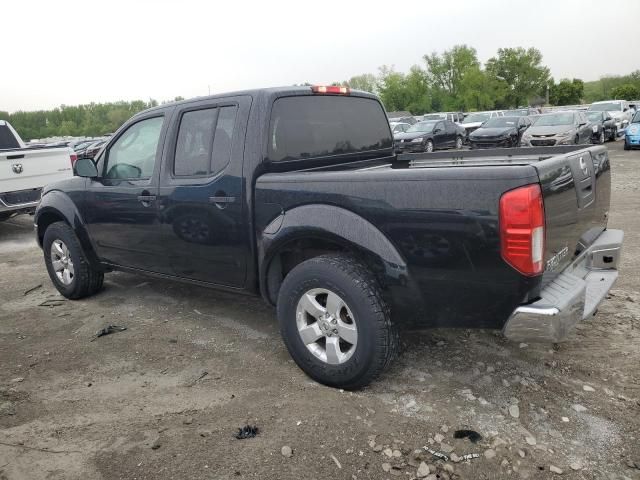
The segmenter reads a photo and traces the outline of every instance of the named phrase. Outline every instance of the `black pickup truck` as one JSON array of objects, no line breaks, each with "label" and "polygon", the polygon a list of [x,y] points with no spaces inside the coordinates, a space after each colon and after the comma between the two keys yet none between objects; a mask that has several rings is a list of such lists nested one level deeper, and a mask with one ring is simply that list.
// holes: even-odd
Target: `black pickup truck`
[{"label": "black pickup truck", "polygon": [[366,385],[386,368],[398,351],[397,327],[470,327],[502,329],[507,337],[517,340],[561,341],[576,322],[593,314],[616,279],[623,232],[607,229],[610,189],[610,165],[606,148],[576,146],[394,155],[392,137],[383,106],[375,96],[338,87],[293,87],[238,92],[163,105],[136,115],[118,130],[95,159],[77,160],[75,177],[46,187],[34,218],[48,273],[57,289],[67,298],[78,299],[99,292],[106,272],[120,269],[239,292],[261,295],[267,303],[276,306],[282,337],[292,357],[308,375],[324,384],[352,389]]}]

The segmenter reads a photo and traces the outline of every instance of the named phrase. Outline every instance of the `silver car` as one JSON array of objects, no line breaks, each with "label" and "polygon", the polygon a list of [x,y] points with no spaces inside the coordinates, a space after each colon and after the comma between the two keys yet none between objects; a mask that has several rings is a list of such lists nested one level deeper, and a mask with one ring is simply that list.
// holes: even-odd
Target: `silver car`
[{"label": "silver car", "polygon": [[593,127],[587,118],[584,112],[578,111],[566,111],[541,115],[537,117],[533,125],[526,130],[522,137],[521,142],[521,146],[548,146],[563,145],[584,144],[591,143]]}]

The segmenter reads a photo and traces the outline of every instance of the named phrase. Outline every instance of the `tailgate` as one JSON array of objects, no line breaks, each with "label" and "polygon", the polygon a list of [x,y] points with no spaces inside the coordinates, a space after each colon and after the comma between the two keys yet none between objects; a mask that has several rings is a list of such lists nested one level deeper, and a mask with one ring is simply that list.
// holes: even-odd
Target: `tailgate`
[{"label": "tailgate", "polygon": [[597,146],[584,149],[562,155],[554,156],[533,164],[538,172],[542,189],[546,220],[545,267],[544,284],[553,279],[581,252],[592,244],[601,232],[606,229],[610,198],[610,164],[606,147]]},{"label": "tailgate", "polygon": [[72,150],[64,146],[64,148],[24,149],[5,151],[0,151],[0,193],[14,192],[32,189],[41,188],[50,183],[73,176],[70,157]]}]

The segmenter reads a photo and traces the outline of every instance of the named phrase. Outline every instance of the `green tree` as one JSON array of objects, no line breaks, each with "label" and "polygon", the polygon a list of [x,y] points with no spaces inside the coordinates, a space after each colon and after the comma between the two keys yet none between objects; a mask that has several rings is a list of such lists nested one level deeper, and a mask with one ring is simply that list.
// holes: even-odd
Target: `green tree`
[{"label": "green tree", "polygon": [[480,68],[476,50],[466,45],[456,45],[452,49],[444,51],[441,55],[435,52],[423,57],[426,64],[426,74],[429,84],[433,90],[434,104],[440,109],[446,110],[462,108],[462,91],[466,75],[470,74],[477,77],[477,72]]},{"label": "green tree", "polygon": [[640,96],[640,89],[631,83],[627,83],[611,89],[611,94],[614,99],[625,100],[637,100]]},{"label": "green tree", "polygon": [[552,105],[571,105],[580,103],[584,93],[584,81],[575,78],[571,80],[567,79],[563,79],[556,85],[553,80],[550,80],[549,85],[549,100]]},{"label": "green tree", "polygon": [[466,111],[477,111],[493,109],[504,100],[505,88],[503,84],[492,76],[488,75],[479,67],[473,67],[467,71],[460,85],[460,94],[458,97],[457,108]]},{"label": "green tree", "polygon": [[506,86],[505,103],[507,107],[515,107],[528,104],[530,98],[543,92],[546,88],[550,74],[548,68],[542,64],[542,55],[540,51],[534,48],[525,49],[520,47],[517,48],[503,48],[499,49],[496,56],[489,59],[486,64],[486,72]]},{"label": "green tree", "polygon": [[350,78],[349,80],[341,83],[341,85],[345,85],[351,88],[356,90],[360,90],[371,93],[376,94],[377,92],[377,79],[375,75],[371,74],[362,74]]}]

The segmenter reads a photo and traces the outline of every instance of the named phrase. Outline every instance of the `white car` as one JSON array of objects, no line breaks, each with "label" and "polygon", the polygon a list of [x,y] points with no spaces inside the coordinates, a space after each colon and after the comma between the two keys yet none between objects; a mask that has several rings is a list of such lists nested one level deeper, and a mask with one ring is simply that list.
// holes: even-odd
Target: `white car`
[{"label": "white car", "polygon": [[66,146],[50,147],[27,147],[18,134],[8,122],[0,120],[0,221],[3,221],[18,213],[32,213],[40,200],[42,188],[49,183],[68,178],[73,177],[73,164],[77,158],[73,150]]},{"label": "white car", "polygon": [[472,132],[477,129],[485,122],[490,119],[499,117],[504,116],[504,112],[500,111],[489,111],[485,112],[479,112],[469,113],[464,119],[460,125],[465,128],[467,136]]},{"label": "white car", "polygon": [[592,111],[605,111],[609,113],[615,122],[615,126],[614,139],[630,124],[633,113],[629,105],[629,102],[624,100],[609,100],[607,101],[601,101],[592,103],[587,110]]}]

